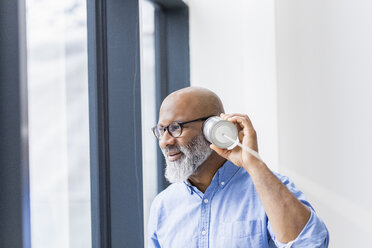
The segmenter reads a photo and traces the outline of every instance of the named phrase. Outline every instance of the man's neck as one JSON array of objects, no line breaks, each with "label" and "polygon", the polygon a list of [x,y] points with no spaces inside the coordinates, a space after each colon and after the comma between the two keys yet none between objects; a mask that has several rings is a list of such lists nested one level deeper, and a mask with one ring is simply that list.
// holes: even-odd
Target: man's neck
[{"label": "man's neck", "polygon": [[209,186],[214,176],[217,171],[226,161],[227,160],[217,154],[213,151],[209,158],[201,165],[198,168],[196,172],[191,176],[189,178],[190,183],[195,186],[202,192],[204,193]]}]

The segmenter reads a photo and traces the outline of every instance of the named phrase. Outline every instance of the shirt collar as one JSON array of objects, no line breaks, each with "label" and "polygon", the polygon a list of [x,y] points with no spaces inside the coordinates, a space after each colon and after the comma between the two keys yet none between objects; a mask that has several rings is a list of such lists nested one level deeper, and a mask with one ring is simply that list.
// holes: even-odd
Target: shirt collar
[{"label": "shirt collar", "polygon": [[[240,168],[231,162],[227,160],[218,170],[214,176],[211,183],[215,180],[218,180],[218,184],[222,187],[224,187],[228,184],[231,179],[237,172]],[[191,195],[193,194],[196,189],[195,190],[195,186],[191,185],[191,184],[187,179],[184,183],[188,190]]]},{"label": "shirt collar", "polygon": [[186,181],[184,181],[185,186],[186,184],[187,189],[192,196],[194,190],[193,187],[187,179]]}]

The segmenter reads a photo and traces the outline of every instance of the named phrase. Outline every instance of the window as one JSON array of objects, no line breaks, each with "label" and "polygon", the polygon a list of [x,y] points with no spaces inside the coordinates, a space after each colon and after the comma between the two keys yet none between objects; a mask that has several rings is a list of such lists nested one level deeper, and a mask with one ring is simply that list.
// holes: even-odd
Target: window
[{"label": "window", "polygon": [[89,139],[87,50],[86,5],[84,0],[26,0],[28,62],[29,123],[30,183],[31,227],[31,236],[32,246],[40,248],[59,247],[91,247],[90,181],[89,164]]}]

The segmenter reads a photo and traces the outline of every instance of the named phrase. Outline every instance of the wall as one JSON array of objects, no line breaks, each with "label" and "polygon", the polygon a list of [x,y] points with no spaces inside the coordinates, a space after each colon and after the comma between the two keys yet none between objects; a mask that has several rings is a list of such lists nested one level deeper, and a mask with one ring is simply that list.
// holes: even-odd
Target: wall
[{"label": "wall", "polygon": [[277,149],[278,138],[277,130],[276,91],[274,16],[274,1],[251,1],[236,0],[227,2],[219,0],[192,0],[188,2],[190,10],[190,58],[191,86],[201,86],[211,89],[221,97],[227,113],[245,113],[249,115],[258,133],[260,153],[270,167],[276,170],[278,158]]},{"label": "wall", "polygon": [[372,186],[370,178],[372,171],[372,159],[370,155],[372,144],[372,83],[372,45],[372,30],[369,25],[372,21],[372,2],[359,0],[353,1],[340,0],[336,1],[297,1],[283,0],[277,1],[276,12],[278,91],[279,157],[280,170],[293,178],[308,197],[326,222],[331,234],[331,247],[366,247],[372,234],[369,224],[372,220],[372,201],[370,190]]}]

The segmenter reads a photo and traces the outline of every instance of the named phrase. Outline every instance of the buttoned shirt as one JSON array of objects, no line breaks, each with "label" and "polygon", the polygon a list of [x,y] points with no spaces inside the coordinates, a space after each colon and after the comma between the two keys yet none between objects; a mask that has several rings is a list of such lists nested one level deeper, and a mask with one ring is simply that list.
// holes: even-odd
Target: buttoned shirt
[{"label": "buttoned shirt", "polygon": [[236,248],[240,247],[253,248],[290,247],[295,248],[299,247],[304,248],[328,247],[329,234],[325,225],[315,212],[303,194],[287,177],[274,173],[279,179],[301,202],[309,207],[311,214],[307,223],[296,239],[286,244],[280,243],[275,237],[264,209],[253,183],[247,171],[227,161],[216,173],[209,186],[204,193],[187,182],[172,184],[155,198],[151,207],[148,228],[148,248],[184,248]]}]

